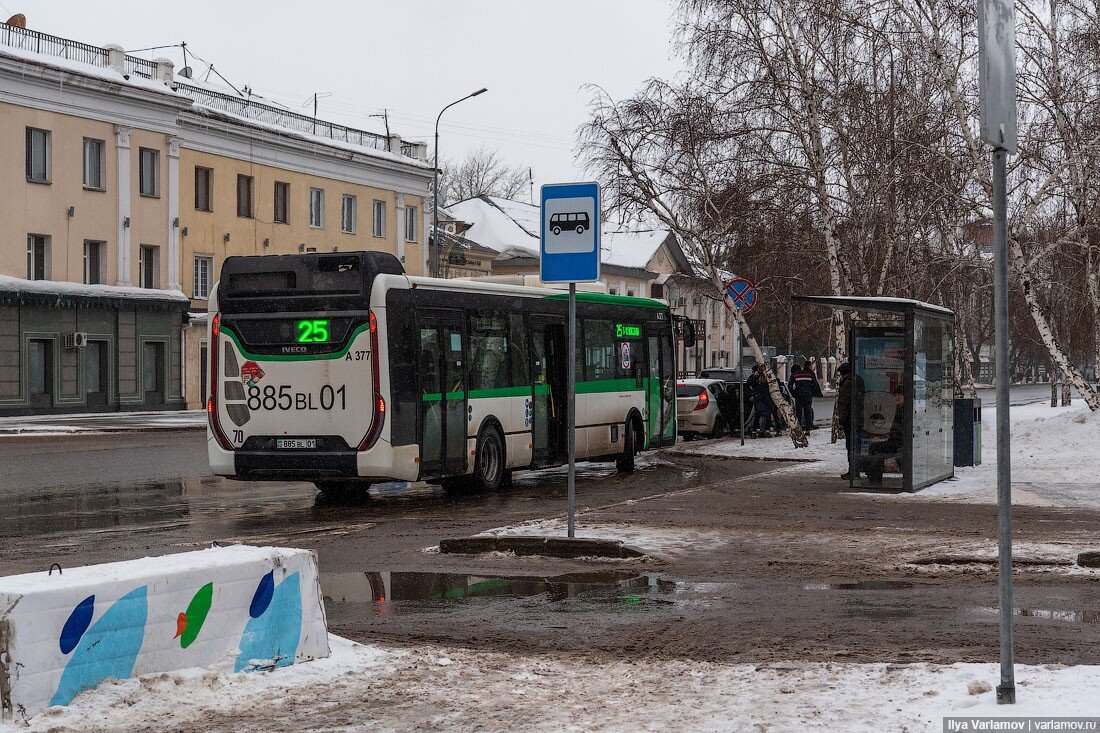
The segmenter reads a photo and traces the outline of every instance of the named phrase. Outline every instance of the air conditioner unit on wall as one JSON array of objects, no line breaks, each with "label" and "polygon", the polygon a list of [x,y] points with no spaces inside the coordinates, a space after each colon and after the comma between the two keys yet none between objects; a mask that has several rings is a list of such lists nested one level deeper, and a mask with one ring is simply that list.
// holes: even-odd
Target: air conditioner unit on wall
[{"label": "air conditioner unit on wall", "polygon": [[85,332],[74,332],[65,334],[64,340],[65,348],[82,348],[87,346],[88,340],[88,334]]}]

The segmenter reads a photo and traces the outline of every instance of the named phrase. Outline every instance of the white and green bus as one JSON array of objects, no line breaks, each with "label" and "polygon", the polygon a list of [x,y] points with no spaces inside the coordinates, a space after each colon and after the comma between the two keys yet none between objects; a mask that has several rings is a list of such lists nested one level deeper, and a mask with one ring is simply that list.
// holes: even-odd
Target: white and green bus
[{"label": "white and green bus", "polygon": [[[566,462],[566,294],[555,290],[487,282],[409,277],[394,256],[375,252],[228,257],[208,302],[209,392],[207,396],[209,461],[214,474],[248,480],[307,480],[331,495],[365,491],[370,483],[395,480],[440,482],[448,489],[471,485],[496,490],[512,471],[561,465]],[[580,292],[577,297],[576,457],[591,460],[616,460],[620,471],[633,470],[635,453],[675,442],[675,368],[671,316],[667,303],[651,299]]]}]

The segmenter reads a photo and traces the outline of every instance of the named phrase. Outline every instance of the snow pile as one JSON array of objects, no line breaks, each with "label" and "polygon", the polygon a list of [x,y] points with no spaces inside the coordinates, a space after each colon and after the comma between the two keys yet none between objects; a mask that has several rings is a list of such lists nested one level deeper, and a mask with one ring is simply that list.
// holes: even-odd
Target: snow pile
[{"label": "snow pile", "polygon": [[0,275],[0,292],[18,292],[65,296],[102,297],[149,300],[154,299],[187,303],[189,299],[179,290],[154,289],[124,286],[94,285],[48,280],[28,280],[15,277]]},{"label": "snow pile", "polygon": [[583,730],[632,733],[641,730],[897,731],[941,731],[943,716],[1094,716],[1100,714],[1100,700],[1086,692],[1100,685],[1100,667],[1017,666],[1017,706],[997,706],[992,688],[999,677],[995,664],[928,665],[789,663],[762,665],[650,659],[605,659],[543,654],[528,656],[425,645],[400,651],[360,645],[331,636],[331,658],[259,674],[221,674],[192,670],[109,683],[80,697],[68,708],[52,708],[19,731],[188,730],[281,733],[309,730]]},{"label": "snow pile", "polygon": [[[598,523],[585,522],[575,519],[575,537],[582,539],[594,539],[620,541],[633,548],[640,550],[651,558],[668,559],[696,552],[710,552],[728,543],[729,533],[715,532],[686,528],[656,528],[632,524]],[[512,525],[490,529],[474,536],[511,536],[567,537],[567,520],[560,518],[551,519],[532,520]],[[637,502],[628,500],[622,503],[629,505]]]},{"label": "snow pile", "polygon": [[805,448],[795,448],[790,438],[786,435],[770,438],[746,438],[744,447],[740,443],[740,439],[736,437],[702,441],[678,442],[671,452],[743,460],[763,460],[812,462],[842,473],[847,470],[847,459],[844,442],[830,443],[830,429],[819,429],[808,433],[809,446]]}]

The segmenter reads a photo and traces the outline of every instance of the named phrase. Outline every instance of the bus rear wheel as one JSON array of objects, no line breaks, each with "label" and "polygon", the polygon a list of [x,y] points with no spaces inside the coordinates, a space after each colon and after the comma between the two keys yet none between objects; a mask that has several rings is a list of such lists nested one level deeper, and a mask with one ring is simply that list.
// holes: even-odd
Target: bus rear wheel
[{"label": "bus rear wheel", "polygon": [[503,441],[498,430],[493,427],[484,427],[479,435],[475,452],[475,465],[472,479],[475,489],[482,491],[496,491],[500,489],[503,482],[505,471],[505,457]]},{"label": "bus rear wheel", "polygon": [[346,480],[327,480],[314,482],[314,484],[320,493],[320,499],[323,503],[334,504],[350,504],[364,502],[370,499],[369,490],[371,483],[362,481]]},{"label": "bus rear wheel", "polygon": [[632,473],[635,468],[635,457],[637,450],[636,445],[637,437],[636,424],[633,420],[628,420],[625,426],[624,439],[624,448],[623,452],[616,460],[616,467],[619,473]]}]

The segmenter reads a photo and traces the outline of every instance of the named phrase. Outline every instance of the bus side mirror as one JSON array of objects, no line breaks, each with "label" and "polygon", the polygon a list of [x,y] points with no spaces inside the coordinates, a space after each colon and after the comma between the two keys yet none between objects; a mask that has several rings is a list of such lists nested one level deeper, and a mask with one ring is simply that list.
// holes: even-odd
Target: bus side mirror
[{"label": "bus side mirror", "polygon": [[695,347],[697,343],[697,337],[694,324],[689,320],[684,323],[684,336],[685,346],[689,348]]}]

